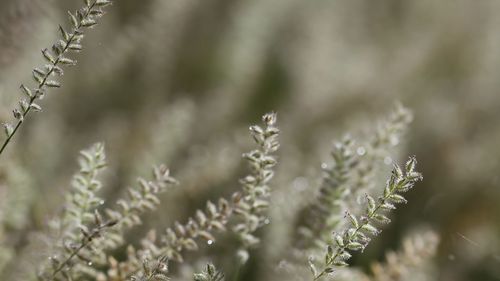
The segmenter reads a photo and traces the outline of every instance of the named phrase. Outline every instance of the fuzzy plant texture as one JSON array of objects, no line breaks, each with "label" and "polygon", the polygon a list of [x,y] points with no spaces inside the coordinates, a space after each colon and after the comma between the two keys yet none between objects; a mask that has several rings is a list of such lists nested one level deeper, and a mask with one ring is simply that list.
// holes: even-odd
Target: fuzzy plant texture
[{"label": "fuzzy plant texture", "polygon": [[81,41],[84,37],[86,29],[91,28],[98,24],[98,19],[104,15],[103,8],[113,3],[108,0],[84,0],[84,6],[73,13],[68,11],[69,18],[71,25],[67,28],[59,25],[60,38],[54,43],[50,49],[46,48],[41,50],[45,63],[42,67],[35,67],[32,72],[35,85],[31,87],[21,84],[20,88],[24,96],[19,102],[19,106],[12,110],[15,120],[13,124],[7,122],[3,124],[5,135],[5,139],[0,148],[0,156],[2,154],[25,120],[32,111],[39,112],[43,108],[36,102],[44,98],[45,94],[52,88],[60,88],[61,84],[56,78],[65,74],[62,67],[76,65],[76,61],[69,56],[73,52],[79,52],[83,49]]},{"label": "fuzzy plant texture", "polygon": [[[151,281],[184,280],[205,281],[242,280],[375,280],[428,280],[435,270],[433,264],[424,262],[432,259],[438,248],[439,237],[431,230],[411,233],[397,252],[388,248],[386,261],[362,260],[400,205],[408,203],[407,194],[424,178],[418,170],[416,156],[407,157],[403,164],[398,164],[401,144],[413,119],[411,111],[397,102],[386,117],[358,137],[347,134],[335,141],[329,153],[323,152],[325,163],[316,165],[320,160],[304,160],[315,154],[311,148],[305,157],[283,144],[295,134],[287,132],[290,126],[280,126],[277,112],[263,114],[260,123],[248,127],[250,138],[225,138],[217,126],[210,128],[216,133],[212,148],[222,151],[214,156],[197,145],[185,145],[190,138],[201,137],[185,133],[188,127],[203,132],[204,122],[214,121],[182,116],[196,114],[191,102],[179,102],[170,108],[181,109],[163,117],[159,123],[166,126],[148,136],[144,128],[133,133],[153,139],[150,151],[139,156],[115,155],[108,159],[104,143],[96,143],[80,152],[74,175],[58,182],[57,193],[50,186],[40,188],[51,192],[45,198],[42,191],[35,195],[50,201],[43,207],[27,194],[31,187],[42,183],[28,181],[31,166],[18,164],[14,161],[17,150],[0,160],[0,280],[78,281]],[[33,69],[34,86],[20,85],[24,96],[13,111],[14,122],[4,122],[5,136],[0,149],[0,157],[7,148],[18,144],[14,139],[32,111],[42,111],[39,102],[51,88],[59,88],[64,66],[77,64],[70,53],[82,51],[81,41],[89,28],[95,27],[111,0],[85,0],[81,9],[69,13],[70,26],[59,26],[60,37],[51,48],[41,50],[45,65]],[[151,164],[151,176],[138,176],[131,188],[125,184],[134,174],[125,168],[115,169],[127,157],[135,158],[130,165],[142,175],[143,167]],[[164,164],[142,163],[143,159],[151,159],[155,153],[174,156],[167,159],[176,168],[171,170]],[[303,184],[304,178],[300,173],[306,169],[317,170],[313,184]],[[238,149],[243,147],[248,151],[241,155],[243,165],[238,165]],[[175,141],[163,135],[163,130],[177,136]],[[187,152],[176,153],[174,149],[166,146],[178,147],[180,151],[188,146]],[[219,117],[220,126],[227,126],[227,120]],[[226,174],[239,175],[227,181]],[[306,186],[299,190],[292,186]],[[209,160],[200,160],[204,154]]]}]

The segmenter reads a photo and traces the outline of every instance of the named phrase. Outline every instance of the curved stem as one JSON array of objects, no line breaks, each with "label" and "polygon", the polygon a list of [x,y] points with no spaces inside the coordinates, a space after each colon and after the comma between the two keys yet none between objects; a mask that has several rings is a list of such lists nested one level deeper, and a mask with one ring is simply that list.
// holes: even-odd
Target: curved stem
[{"label": "curved stem", "polygon": [[[21,126],[24,120],[27,116],[31,110],[33,104],[38,97],[38,93],[42,91],[47,81],[50,76],[54,71],[55,67],[59,64],[62,57],[68,50],[71,43],[75,38],[78,33],[80,33],[80,30],[82,27],[83,20],[81,20],[74,29],[70,37],[66,42],[65,46],[52,64],[50,68],[41,81],[29,101],[27,109],[23,112],[22,117],[18,121],[12,132],[9,135],[2,145],[0,149],[0,157],[14,136]],[[97,0],[94,0],[91,5],[87,7],[87,10],[84,15],[84,19],[87,19],[90,15],[90,13],[95,6],[96,6]]]}]

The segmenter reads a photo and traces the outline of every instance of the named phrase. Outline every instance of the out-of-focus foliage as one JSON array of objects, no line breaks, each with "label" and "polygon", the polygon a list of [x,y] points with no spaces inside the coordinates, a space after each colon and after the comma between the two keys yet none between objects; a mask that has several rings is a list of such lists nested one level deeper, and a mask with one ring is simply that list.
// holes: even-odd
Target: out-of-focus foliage
[{"label": "out-of-focus foliage", "polygon": [[[383,262],[386,251],[398,249],[403,239],[416,226],[427,224],[438,232],[442,241],[430,266],[435,280],[496,280],[500,278],[500,204],[500,148],[500,99],[499,2],[493,0],[477,1],[384,1],[208,0],[122,0],[115,3],[83,43],[84,52],[77,55],[79,66],[66,72],[60,80],[64,86],[42,101],[43,112],[29,117],[0,160],[0,269],[3,280],[23,280],[27,268],[35,268],[39,260],[47,257],[45,232],[49,220],[60,212],[73,174],[79,168],[73,159],[81,149],[99,140],[106,143],[109,166],[102,175],[103,187],[99,194],[111,208],[137,176],[145,175],[153,164],[166,163],[183,186],[160,196],[162,203],[157,211],[143,217],[143,227],[135,228],[126,234],[127,241],[139,241],[150,228],[165,229],[178,221],[185,221],[198,209],[205,208],[206,201],[229,195],[238,189],[235,180],[245,174],[238,157],[251,146],[244,129],[266,111],[279,111],[281,150],[273,188],[270,221],[258,234],[263,238],[259,248],[250,250],[250,258],[240,270],[233,267],[235,258],[245,259],[244,251],[234,255],[239,242],[229,238],[199,250],[197,254],[205,257],[192,267],[172,266],[170,275],[190,279],[211,261],[228,276],[238,275],[241,280],[260,280],[269,273],[294,234],[295,214],[305,207],[320,184],[322,162],[328,163],[331,140],[340,140],[348,130],[355,136],[369,136],[378,129],[370,119],[378,120],[397,100],[412,109],[416,118],[398,148],[375,160],[381,169],[367,182],[382,182],[390,168],[383,163],[402,162],[405,155],[417,155],[425,181],[407,195],[409,203],[395,212],[392,221],[361,255],[355,255],[351,261],[359,271],[359,278],[367,277],[372,260]],[[0,121],[12,120],[12,108],[17,107],[19,83],[30,80],[31,68],[43,63],[39,50],[57,40],[57,25],[66,21],[66,11],[78,8],[81,1],[4,0],[0,12]],[[362,154],[369,147],[355,143],[353,150]],[[123,260],[127,257],[126,249],[118,249],[116,255]]]}]

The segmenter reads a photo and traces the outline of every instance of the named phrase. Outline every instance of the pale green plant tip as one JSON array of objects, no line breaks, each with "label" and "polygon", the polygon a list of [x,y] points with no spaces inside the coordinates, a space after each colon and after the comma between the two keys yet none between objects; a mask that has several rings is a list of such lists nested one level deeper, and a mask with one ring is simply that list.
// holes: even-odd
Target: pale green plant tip
[{"label": "pale green plant tip", "polygon": [[203,272],[194,274],[193,279],[195,281],[221,281],[225,280],[224,278],[224,274],[220,271],[218,271],[214,265],[210,263],[209,264],[208,263],[203,271]]},{"label": "pale green plant tip", "polygon": [[170,280],[168,275],[169,271],[168,264],[168,258],[165,256],[161,256],[152,264],[148,259],[144,259],[142,263],[142,272],[132,276],[129,281],[166,281]]},{"label": "pale green plant tip", "polygon": [[61,88],[61,83],[55,77],[63,76],[64,72],[61,66],[75,65],[76,61],[67,56],[72,52],[79,52],[83,49],[81,42],[84,36],[84,29],[93,27],[98,23],[98,19],[104,15],[103,8],[113,3],[108,0],[91,0],[89,1],[84,1],[84,6],[74,13],[68,12],[72,26],[70,31],[66,31],[62,26],[58,26],[61,38],[56,41],[50,49],[45,48],[41,52],[46,64],[42,67],[35,67],[32,72],[32,76],[36,85],[35,87],[31,89],[23,84],[20,87],[23,94],[27,98],[22,98],[19,102],[19,107],[13,109],[14,125],[8,123],[4,123],[5,139],[0,148],[0,156],[4,151],[31,111],[40,112],[42,108],[36,101],[42,99],[51,88]]},{"label": "pale green plant tip", "polygon": [[313,280],[318,280],[325,276],[334,272],[336,267],[341,267],[348,266],[347,260],[351,257],[350,251],[363,251],[368,245],[371,240],[370,236],[377,236],[382,231],[374,224],[384,224],[390,221],[384,213],[395,209],[397,204],[405,203],[408,201],[401,195],[414,187],[415,183],[423,179],[422,175],[415,170],[417,162],[415,157],[410,157],[406,163],[404,172],[397,163],[394,166],[390,177],[383,191],[383,194],[379,196],[377,202],[371,196],[367,195],[367,207],[366,212],[358,217],[348,212],[347,211],[345,216],[349,222],[350,226],[339,233],[334,233],[334,244],[328,245],[322,270],[318,272],[314,264],[310,265],[314,268]]},{"label": "pale green plant tip", "polygon": [[140,215],[147,211],[154,210],[160,203],[158,194],[177,184],[177,180],[171,177],[169,170],[165,165],[154,166],[153,173],[154,180],[148,181],[142,178],[138,179],[138,188],[132,188],[128,190],[128,198],[118,199],[119,210],[105,209],[105,215],[101,215],[100,209],[104,201],[96,195],[102,185],[98,178],[99,174],[106,166],[106,160],[104,144],[98,143],[88,149],[81,151],[79,159],[80,171],[74,176],[72,193],[68,196],[64,215],[61,219],[59,231],[63,233],[57,253],[51,256],[49,265],[41,269],[38,277],[42,280],[72,280],[91,275],[95,271],[94,266],[107,263],[106,251],[116,248],[123,243],[125,230],[141,223]]}]

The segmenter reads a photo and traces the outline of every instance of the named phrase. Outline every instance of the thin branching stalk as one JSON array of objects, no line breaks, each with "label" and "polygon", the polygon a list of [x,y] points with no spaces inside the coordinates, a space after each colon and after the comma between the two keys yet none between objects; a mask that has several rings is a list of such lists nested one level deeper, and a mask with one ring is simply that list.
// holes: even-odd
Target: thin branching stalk
[{"label": "thin branching stalk", "polygon": [[331,152],[332,164],[323,163],[322,168],[324,172],[324,176],[315,199],[306,206],[301,213],[301,219],[293,246],[299,250],[297,254],[301,256],[301,252],[306,249],[322,249],[324,244],[331,240],[331,233],[340,229],[342,217],[342,209],[352,208],[357,209],[358,203],[374,186],[377,167],[377,161],[383,159],[389,155],[389,149],[401,142],[401,137],[406,130],[412,119],[411,111],[397,103],[389,116],[380,123],[378,129],[370,136],[368,141],[357,141],[347,134],[342,141],[336,142]]},{"label": "thin branching stalk", "polygon": [[390,211],[396,208],[395,205],[401,203],[406,203],[406,199],[400,194],[412,189],[416,182],[422,179],[422,175],[415,170],[416,164],[416,159],[412,156],[406,164],[404,173],[398,165],[394,166],[391,176],[387,183],[382,196],[379,197],[377,203],[370,195],[366,195],[367,203],[367,208],[365,213],[358,218],[350,213],[346,212],[346,216],[352,225],[340,234],[334,234],[334,245],[328,245],[324,261],[324,265],[318,274],[314,263],[310,259],[310,266],[313,273],[313,280],[318,280],[328,274],[333,273],[336,267],[342,267],[348,265],[346,261],[351,257],[350,251],[361,251],[365,249],[371,240],[369,235],[377,235],[381,232],[373,223],[389,223],[390,219],[385,216],[382,211]]},{"label": "thin branching stalk", "polygon": [[167,281],[171,279],[167,275],[169,271],[168,266],[168,258],[165,256],[161,256],[154,264],[150,264],[149,260],[145,259],[143,262],[143,270],[140,274],[144,275],[134,275],[129,279],[132,281]]},{"label": "thin branching stalk", "polygon": [[84,36],[83,28],[90,28],[97,24],[97,19],[104,14],[101,8],[110,5],[112,1],[106,0],[85,0],[85,6],[75,13],[69,13],[69,17],[72,23],[72,29],[69,33],[61,26],[58,27],[62,37],[52,47],[52,51],[45,49],[42,50],[42,54],[47,64],[42,68],[37,68],[33,69],[33,77],[37,85],[35,89],[30,89],[24,85],[20,87],[22,91],[27,97],[19,102],[19,107],[13,110],[13,114],[18,123],[13,127],[8,123],[4,123],[5,133],[7,137],[0,148],[0,154],[1,156],[6,148],[20,128],[24,121],[31,111],[41,111],[41,106],[35,103],[39,99],[43,98],[48,88],[58,88],[62,85],[56,80],[51,80],[51,75],[63,75],[62,65],[75,65],[76,61],[67,57],[67,54],[71,51],[78,52],[82,50],[82,46],[80,43]]},{"label": "thin branching stalk", "polygon": [[150,180],[138,179],[139,187],[129,189],[129,198],[118,200],[117,204],[122,209],[118,211],[110,209],[105,210],[106,214],[105,218],[99,213],[98,208],[104,201],[95,195],[102,186],[98,178],[99,171],[106,166],[104,145],[97,143],[87,150],[82,151],[79,159],[80,170],[74,177],[74,190],[68,196],[65,212],[60,220],[62,234],[62,247],[50,259],[52,267],[44,267],[39,275],[41,280],[72,280],[77,279],[89,273],[88,269],[94,264],[100,264],[99,260],[105,259],[105,250],[112,249],[120,245],[126,228],[136,225],[141,222],[140,217],[145,211],[155,209],[159,202],[157,195],[176,183],[175,179],[169,177],[169,171],[165,166],[161,165],[153,169],[154,179]]},{"label": "thin branching stalk", "polygon": [[279,130],[276,126],[277,116],[274,112],[263,116],[263,126],[251,126],[250,129],[252,135],[259,148],[243,155],[250,165],[252,172],[251,174],[239,180],[243,186],[243,192],[240,199],[235,203],[235,213],[241,218],[242,222],[233,227],[233,231],[238,234],[243,244],[244,249],[257,245],[260,240],[253,234],[256,230],[266,224],[267,218],[266,212],[269,208],[269,199],[271,194],[271,190],[269,184],[274,175],[274,168],[277,163],[275,155],[280,145],[278,140],[279,134]]},{"label": "thin branching stalk", "polygon": [[171,187],[177,185],[177,181],[171,177],[169,169],[164,165],[160,165],[153,168],[153,180],[148,180],[141,178],[138,179],[139,187],[128,189],[128,197],[117,200],[118,210],[110,209],[105,210],[107,219],[116,221],[116,225],[97,238],[94,244],[95,249],[91,251],[83,250],[81,256],[86,260],[91,261],[92,264],[101,265],[106,264],[107,260],[106,252],[115,249],[124,243],[125,231],[142,223],[141,217],[145,212],[155,210],[160,203],[158,196],[163,192],[167,191]]},{"label": "thin branching stalk", "polygon": [[[65,267],[69,265],[73,258],[78,255],[84,249],[90,246],[91,243],[97,238],[101,236],[104,230],[113,226],[117,224],[117,221],[110,221],[108,222],[99,224],[89,232],[82,229],[82,234],[83,236],[80,245],[72,250],[71,254],[67,257],[66,257],[64,261],[60,262],[56,259],[51,259],[53,263],[54,268],[52,274],[51,280],[56,280],[57,275],[62,272]],[[96,214],[96,218],[98,217]]]},{"label": "thin branching stalk", "polygon": [[[232,226],[230,230],[237,234],[243,246],[240,251],[243,256],[248,255],[246,249],[259,243],[259,239],[255,236],[254,232],[266,224],[267,217],[266,212],[269,207],[270,181],[274,174],[273,168],[277,163],[274,154],[279,148],[278,136],[279,130],[276,125],[277,117],[275,113],[270,113],[263,116],[263,126],[251,126],[250,131],[258,148],[242,155],[250,163],[251,173],[240,180],[243,191],[234,193],[230,201],[220,198],[216,204],[208,201],[205,210],[197,210],[194,216],[190,217],[187,223],[183,224],[176,222],[173,227],[167,228],[163,234],[157,235],[155,231],[150,231],[142,242],[142,249],[136,250],[130,246],[128,260],[120,264],[114,262],[116,270],[112,270],[112,274],[120,274],[120,276],[108,276],[120,280],[126,279],[132,275],[147,276],[141,270],[141,262],[144,257],[151,260],[163,256],[180,263],[184,262],[183,251],[193,251],[199,249],[199,240],[203,240],[210,245],[215,242],[215,231],[222,232],[227,230],[228,224]],[[240,264],[244,263],[248,258],[240,258]]]}]

